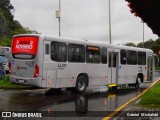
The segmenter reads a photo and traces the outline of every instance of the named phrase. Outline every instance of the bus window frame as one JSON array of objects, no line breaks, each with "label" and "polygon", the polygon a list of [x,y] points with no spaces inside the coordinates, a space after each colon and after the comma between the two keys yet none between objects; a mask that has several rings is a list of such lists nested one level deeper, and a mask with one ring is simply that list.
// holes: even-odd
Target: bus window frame
[{"label": "bus window frame", "polygon": [[[120,61],[122,62],[119,62],[123,65],[126,65],[127,63],[127,50],[123,49],[121,49],[120,52]],[[125,53],[123,52],[123,56],[122,54],[122,51],[124,51],[125,51]],[[124,53],[125,55],[124,57]],[[123,60],[124,59],[126,60]]]},{"label": "bus window frame", "polygon": [[[67,50],[68,52],[67,48],[67,44],[63,42],[58,42],[52,41],[50,45],[51,45],[50,53],[51,51],[50,57],[52,61],[59,62],[67,62]],[[60,49],[58,48],[59,46],[60,45],[65,45],[60,47],[66,47],[65,48],[65,50],[60,50],[64,52],[64,55],[63,52],[61,56],[64,56],[63,60],[61,57],[58,61],[58,57],[59,51],[57,54],[57,48]],[[56,54],[54,55],[57,56],[53,58],[52,56],[54,56],[51,54],[55,52],[55,51],[52,51],[52,45],[55,44],[54,43],[59,45],[57,47],[56,45]],[[64,48],[60,48],[62,49]],[[54,59],[55,58],[57,59]]]},{"label": "bus window frame", "polygon": [[[91,63],[91,64],[100,64],[101,61],[100,59],[101,59],[101,56],[100,56],[100,47],[99,46],[90,46],[90,45],[86,45],[86,63]],[[97,53],[99,53],[96,55],[96,54],[93,54],[94,51],[99,51]],[[89,49],[91,54],[88,54],[89,53]],[[97,59],[97,61],[95,59]],[[89,59],[91,59],[89,60]],[[96,52],[95,53],[96,53]],[[89,57],[90,57],[90,58]],[[91,58],[92,57],[92,58]]]},{"label": "bus window frame", "polygon": [[[130,65],[137,65],[138,63],[138,55],[137,51],[129,50],[127,50],[127,64]],[[135,53],[135,56],[133,56],[134,54],[132,53]],[[134,58],[134,59],[133,60],[133,58]]]},{"label": "bus window frame", "polygon": [[[100,61],[102,64],[107,64],[109,62],[107,60],[108,59],[108,52],[106,47],[103,47],[100,49]],[[104,49],[105,51],[101,50]],[[105,54],[102,53],[104,52]],[[103,55],[102,54],[103,54]],[[105,61],[105,62],[104,62]]]},{"label": "bus window frame", "polygon": [[49,47],[50,49],[50,44],[47,44],[46,42],[45,47],[45,54],[47,55],[51,54],[50,53]]},{"label": "bus window frame", "polygon": [[[85,52],[85,46],[83,45],[70,43],[68,45],[68,62],[69,62],[73,63],[71,62],[78,63],[84,63],[86,59],[85,58],[86,53]],[[78,50],[81,50],[81,53],[77,53],[76,50],[78,48],[83,48]],[[81,58],[81,59],[76,60],[75,57],[75,56],[77,56]],[[74,51],[70,52],[70,51],[71,45],[73,50]],[[70,55],[71,55],[72,52],[72,56],[74,56],[72,59]],[[73,61],[73,59],[74,59],[74,60]],[[78,60],[79,60],[79,61],[78,62]]]},{"label": "bus window frame", "polygon": [[[146,56],[146,52],[144,52],[138,51],[138,55],[137,53],[138,56],[138,65],[146,65]],[[140,55],[141,53],[142,57],[140,58]],[[141,61],[139,61],[139,59],[141,59]],[[143,56],[144,54],[145,56]],[[145,62],[144,63],[144,61],[145,61]]]}]

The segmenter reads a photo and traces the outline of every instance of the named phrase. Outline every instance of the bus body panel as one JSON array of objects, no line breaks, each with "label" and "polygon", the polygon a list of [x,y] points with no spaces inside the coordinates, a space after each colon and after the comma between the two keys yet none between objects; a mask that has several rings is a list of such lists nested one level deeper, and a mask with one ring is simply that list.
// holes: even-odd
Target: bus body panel
[{"label": "bus body panel", "polygon": [[[10,76],[10,81],[14,83],[29,85],[37,86],[39,87],[43,87],[41,82],[42,78],[42,67],[43,55],[42,57],[43,51],[42,53],[43,49],[42,42],[44,38],[43,36],[31,35],[19,35],[21,36],[17,36],[13,37],[12,42],[12,51],[11,68],[12,68]],[[34,76],[36,67],[37,65],[38,72],[38,76],[36,77]],[[34,58],[30,58],[30,57],[32,54],[36,56]],[[29,48],[30,46],[32,43],[33,47],[34,48]],[[37,39],[34,39],[35,38]]]},{"label": "bus body panel", "polygon": [[33,60],[27,60],[29,61],[23,60],[15,60],[13,61],[12,59],[12,75],[14,76],[28,78],[34,78],[35,64],[36,64],[35,59]]},{"label": "bus body panel", "polygon": [[[48,85],[48,82],[56,83],[56,87],[54,83],[52,86],[53,87],[56,88],[71,87],[75,87],[76,83],[77,76],[81,73],[87,73],[89,76],[89,86],[96,85],[105,85],[107,84],[107,80],[106,80],[105,76],[107,76],[107,66],[102,69],[102,64],[101,66],[93,64],[86,64],[85,67],[83,65],[75,63],[70,64],[64,63],[45,63],[43,68],[47,71],[47,77],[53,78],[49,80],[50,79],[46,78]],[[50,77],[48,74],[49,71],[51,73]],[[63,64],[65,64],[65,67],[62,67]],[[91,69],[94,69],[95,67],[96,69],[91,71]],[[47,87],[51,87],[51,86],[47,86]]]},{"label": "bus body panel", "polygon": [[47,86],[45,87],[52,88],[56,88],[57,80],[56,82],[56,77],[57,71],[55,70],[47,70],[47,80],[46,78],[47,82]]},{"label": "bus body panel", "polygon": [[[146,60],[150,54],[152,56],[153,52],[150,50],[139,48],[135,48],[122,46],[118,46],[101,43],[79,40],[67,38],[63,38],[41,35],[19,35],[14,37],[26,37],[24,36],[38,37],[38,47],[37,51],[36,56],[35,58],[30,60],[22,59],[18,59],[12,58],[11,67],[12,65],[12,73],[10,76],[10,80],[15,83],[32,85],[41,87],[54,88],[61,88],[74,87],[76,86],[76,82],[79,75],[84,73],[87,74],[88,78],[88,86],[93,86],[98,85],[100,86],[112,84],[135,84],[137,79],[138,74],[142,74],[144,78],[143,81],[146,82],[148,77],[147,75],[149,74],[153,74],[151,71],[152,67],[150,67],[150,72],[147,73],[148,64],[149,62],[146,62],[146,65],[132,65],[124,64],[126,65],[121,64],[120,57],[121,57],[120,52],[121,49],[145,52],[146,54]],[[106,64],[98,63],[100,64],[90,63],[85,63],[87,62],[82,63],[68,62],[69,61],[63,62],[57,62],[52,60],[51,57],[51,43],[54,42],[61,42],[66,43],[67,47],[69,43],[74,44],[80,44],[85,46],[89,45],[93,46],[106,47],[107,49],[107,62]],[[37,65],[39,69],[39,73],[37,77],[34,76],[36,67]],[[152,64],[154,60],[148,59]],[[110,54],[112,55],[111,59],[109,58]],[[12,54],[14,55],[14,53],[12,50]],[[148,75],[152,77],[154,76],[152,75]],[[67,59],[68,57],[68,52],[67,54]],[[114,58],[116,60],[113,62]],[[152,65],[154,67],[153,63]],[[68,51],[68,46],[67,49]],[[24,81],[26,82],[21,82]]]}]

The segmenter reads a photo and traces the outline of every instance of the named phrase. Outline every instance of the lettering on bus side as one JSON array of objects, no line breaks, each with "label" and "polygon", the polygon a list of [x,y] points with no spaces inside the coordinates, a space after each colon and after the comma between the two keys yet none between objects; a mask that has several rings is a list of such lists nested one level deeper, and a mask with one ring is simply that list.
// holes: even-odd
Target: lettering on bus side
[{"label": "lettering on bus side", "polygon": [[58,68],[60,69],[64,69],[67,65],[68,64],[58,64]]},{"label": "lettering on bus side", "polygon": [[33,47],[33,41],[23,41],[17,40],[16,45],[16,49],[22,49],[20,50],[25,49],[32,49]]},{"label": "lettering on bus side", "polygon": [[26,61],[25,64],[29,67],[35,67],[35,61]]}]

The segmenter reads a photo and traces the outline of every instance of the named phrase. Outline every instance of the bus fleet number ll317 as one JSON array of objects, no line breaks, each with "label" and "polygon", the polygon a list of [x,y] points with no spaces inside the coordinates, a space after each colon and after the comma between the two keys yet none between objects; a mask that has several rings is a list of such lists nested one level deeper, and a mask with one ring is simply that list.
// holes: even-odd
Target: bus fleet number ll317
[{"label": "bus fleet number ll317", "polygon": [[58,68],[65,68],[67,65],[68,64],[58,64]]}]

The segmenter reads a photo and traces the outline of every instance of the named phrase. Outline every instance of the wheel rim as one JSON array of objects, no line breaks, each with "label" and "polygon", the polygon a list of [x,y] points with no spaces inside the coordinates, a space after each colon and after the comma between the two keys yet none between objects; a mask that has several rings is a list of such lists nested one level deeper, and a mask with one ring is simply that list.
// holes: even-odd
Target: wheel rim
[{"label": "wheel rim", "polygon": [[83,79],[80,79],[78,83],[78,87],[80,91],[83,91],[85,87],[85,83]]},{"label": "wheel rim", "polygon": [[139,89],[142,85],[142,83],[140,78],[139,77],[137,83]]}]

